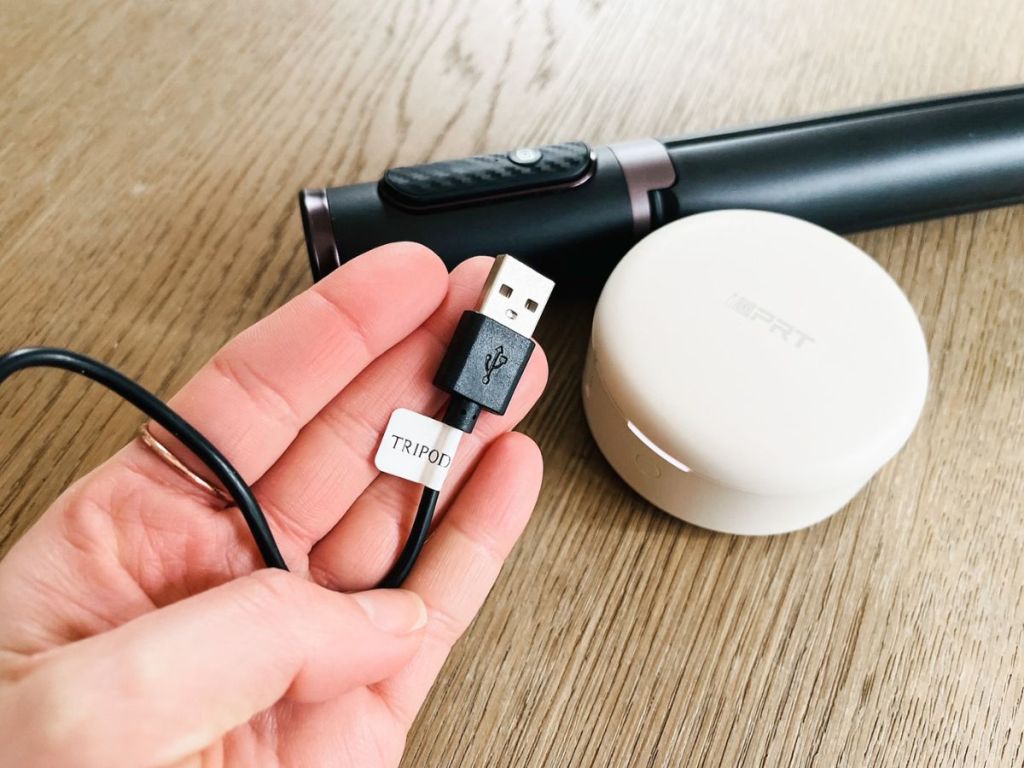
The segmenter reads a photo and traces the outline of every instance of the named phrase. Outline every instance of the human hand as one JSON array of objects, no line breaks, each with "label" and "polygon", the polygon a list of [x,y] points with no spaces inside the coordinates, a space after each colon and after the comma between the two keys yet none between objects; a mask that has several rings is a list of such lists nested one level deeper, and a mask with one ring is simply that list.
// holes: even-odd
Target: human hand
[{"label": "human hand", "polygon": [[[544,389],[547,362],[537,347],[505,417],[483,414],[473,434],[464,436],[437,512],[435,528],[403,590],[372,590],[401,549],[421,488],[377,472],[372,457],[391,412],[399,406],[434,415],[446,400],[430,381],[461,311],[474,306],[492,260],[471,259],[448,275],[439,259],[421,246],[395,243],[355,259],[230,342],[170,401],[172,406],[216,444],[252,486],[292,572],[266,570],[236,508],[225,509],[135,441],[66,491],[0,563],[0,764],[23,766],[291,765],[396,766],[407,732],[446,657],[481,605],[535,504],[541,476],[541,457],[532,440],[510,431]],[[153,432],[180,457],[187,455],[165,432]]]}]

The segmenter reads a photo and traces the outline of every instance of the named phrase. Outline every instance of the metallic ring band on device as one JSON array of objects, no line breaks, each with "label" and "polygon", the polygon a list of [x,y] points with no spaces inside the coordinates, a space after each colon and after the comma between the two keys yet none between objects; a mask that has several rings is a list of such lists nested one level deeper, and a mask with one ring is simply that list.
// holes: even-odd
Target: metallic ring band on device
[{"label": "metallic ring band on device", "polygon": [[310,264],[316,281],[340,265],[341,261],[330,217],[326,189],[303,189],[299,195],[300,209]]},{"label": "metallic ring band on device", "polygon": [[182,462],[165,446],[154,437],[150,432],[147,424],[142,424],[138,433],[142,443],[163,461],[196,486],[207,493],[228,504],[234,504],[233,499],[223,490],[213,485],[192,471]]}]

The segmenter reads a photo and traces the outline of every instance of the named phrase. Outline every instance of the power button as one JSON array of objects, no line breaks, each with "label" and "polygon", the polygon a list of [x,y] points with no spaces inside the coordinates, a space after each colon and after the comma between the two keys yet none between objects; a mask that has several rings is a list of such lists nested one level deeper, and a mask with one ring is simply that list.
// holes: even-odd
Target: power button
[{"label": "power button", "polygon": [[490,198],[507,197],[582,183],[592,172],[596,162],[588,145],[580,141],[540,146],[530,146],[492,154],[387,170],[378,185],[378,190],[392,202],[405,207],[416,208],[447,206]]},{"label": "power button", "polygon": [[639,471],[645,476],[651,479],[656,479],[660,478],[662,474],[661,467],[648,454],[641,452],[635,453],[634,461]]},{"label": "power button", "polygon": [[523,147],[512,151],[508,155],[509,160],[516,164],[525,166],[534,165],[542,159],[543,153],[539,149],[531,147]]}]

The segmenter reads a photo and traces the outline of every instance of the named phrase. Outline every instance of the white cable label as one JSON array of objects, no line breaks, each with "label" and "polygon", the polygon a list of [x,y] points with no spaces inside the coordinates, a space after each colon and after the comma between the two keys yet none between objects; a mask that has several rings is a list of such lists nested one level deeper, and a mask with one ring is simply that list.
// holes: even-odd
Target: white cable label
[{"label": "white cable label", "polygon": [[375,465],[382,472],[422,484],[434,490],[440,490],[451,466],[458,445],[463,432],[434,419],[407,409],[396,409],[391,416],[375,457]]}]

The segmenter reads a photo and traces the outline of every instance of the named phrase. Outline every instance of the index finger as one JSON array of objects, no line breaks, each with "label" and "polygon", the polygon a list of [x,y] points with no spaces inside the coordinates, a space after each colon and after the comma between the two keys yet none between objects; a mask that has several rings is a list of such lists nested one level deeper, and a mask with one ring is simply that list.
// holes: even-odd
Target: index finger
[{"label": "index finger", "polygon": [[[448,274],[441,260],[426,247],[412,243],[397,243],[379,247],[349,262],[227,343],[168,403],[215,444],[249,483],[253,483],[277,460],[305,424],[375,358],[420,326],[437,309],[447,292]],[[187,453],[170,436],[154,427],[154,433],[184,460]],[[191,467],[200,474],[206,474],[200,466]]]}]

